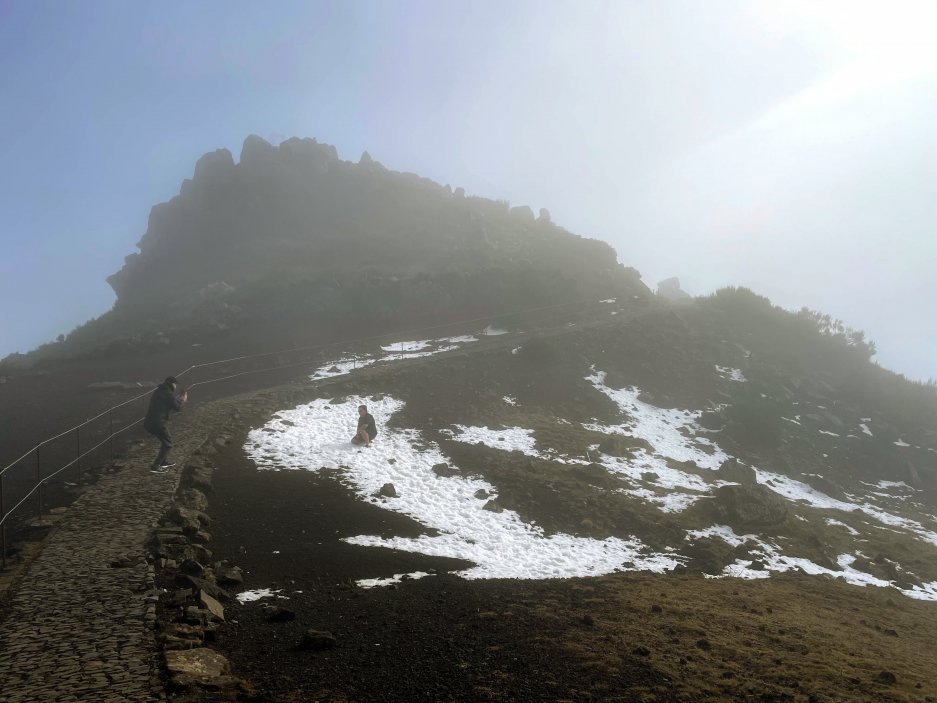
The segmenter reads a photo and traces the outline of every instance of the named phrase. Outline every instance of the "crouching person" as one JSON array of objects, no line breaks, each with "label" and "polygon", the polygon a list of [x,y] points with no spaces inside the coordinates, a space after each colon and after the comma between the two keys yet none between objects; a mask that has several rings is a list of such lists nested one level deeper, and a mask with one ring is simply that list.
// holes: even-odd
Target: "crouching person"
[{"label": "crouching person", "polygon": [[352,444],[368,446],[377,433],[375,421],[372,415],[368,413],[367,405],[360,405],[358,408],[359,415],[357,428],[355,436],[351,440]]}]

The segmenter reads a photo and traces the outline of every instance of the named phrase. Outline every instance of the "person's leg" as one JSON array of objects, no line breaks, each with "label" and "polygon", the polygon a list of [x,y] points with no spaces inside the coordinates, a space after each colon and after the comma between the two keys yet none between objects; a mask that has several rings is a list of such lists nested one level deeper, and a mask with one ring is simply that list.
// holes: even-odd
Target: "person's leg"
[{"label": "person's leg", "polygon": [[169,454],[173,446],[173,442],[168,429],[161,427],[159,431],[154,433],[159,439],[161,443],[160,449],[155,462],[154,463],[154,468],[157,468],[167,463]]},{"label": "person's leg", "polygon": [[360,432],[354,436],[351,440],[351,443],[355,445],[359,445],[363,443],[363,441],[361,437]]},{"label": "person's leg", "polygon": [[370,439],[366,430],[362,429],[359,434],[362,442],[365,446],[369,446],[370,442]]}]

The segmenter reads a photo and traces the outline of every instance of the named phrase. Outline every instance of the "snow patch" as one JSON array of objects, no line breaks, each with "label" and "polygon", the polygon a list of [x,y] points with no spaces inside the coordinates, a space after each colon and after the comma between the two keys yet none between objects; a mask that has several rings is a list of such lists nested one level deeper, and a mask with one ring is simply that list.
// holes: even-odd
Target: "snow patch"
[{"label": "snow patch", "polygon": [[[432,472],[432,465],[452,462],[434,443],[426,441],[417,430],[390,428],[387,421],[405,405],[399,400],[386,396],[381,400],[354,396],[336,405],[323,398],[278,413],[265,427],[250,431],[244,451],[261,469],[278,468],[315,471],[325,468],[340,470],[342,479],[365,501],[402,513],[439,532],[412,538],[360,535],[344,539],[354,545],[386,548],[469,561],[476,565],[457,573],[466,578],[562,578],[605,574],[625,570],[646,570],[660,573],[675,568],[680,562],[673,556],[653,552],[637,538],[589,539],[561,533],[546,534],[541,527],[525,522],[510,509],[497,513],[481,509],[484,503],[473,496],[479,489],[496,494],[498,489],[480,478],[440,477]],[[381,429],[371,447],[359,449],[342,439],[350,434],[356,424],[358,404],[366,403]],[[532,450],[533,440],[528,429],[512,428],[508,431],[465,427],[460,432],[466,436],[503,437],[504,446],[519,445]],[[399,496],[390,500],[376,495],[383,484],[393,483]]]},{"label": "snow patch", "polygon": [[236,599],[242,604],[259,600],[263,598],[267,598],[274,597],[284,599],[289,599],[285,596],[279,595],[282,591],[282,589],[277,589],[264,588],[260,589],[248,590],[237,594]]},{"label": "snow patch", "polygon": [[368,588],[383,587],[400,583],[405,580],[417,580],[432,575],[426,572],[416,571],[416,572],[396,574],[391,577],[367,579],[360,579],[356,581],[356,585],[363,588]]},{"label": "snow patch", "polygon": [[714,365],[715,368],[720,375],[721,376],[735,382],[747,382],[747,380],[740,369],[722,366],[718,365]]}]

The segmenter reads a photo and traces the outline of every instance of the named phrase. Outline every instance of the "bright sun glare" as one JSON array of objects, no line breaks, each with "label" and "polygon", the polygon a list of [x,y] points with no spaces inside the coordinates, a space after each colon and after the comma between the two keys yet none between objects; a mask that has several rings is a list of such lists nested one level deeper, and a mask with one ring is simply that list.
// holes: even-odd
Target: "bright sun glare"
[{"label": "bright sun glare", "polygon": [[832,51],[843,69],[864,73],[866,85],[914,79],[924,74],[937,73],[937,44],[934,40],[934,29],[937,25],[937,2],[929,0],[789,0],[785,2],[769,2],[763,7],[769,16],[792,29],[798,27],[816,32],[820,41],[826,44],[823,49]]}]

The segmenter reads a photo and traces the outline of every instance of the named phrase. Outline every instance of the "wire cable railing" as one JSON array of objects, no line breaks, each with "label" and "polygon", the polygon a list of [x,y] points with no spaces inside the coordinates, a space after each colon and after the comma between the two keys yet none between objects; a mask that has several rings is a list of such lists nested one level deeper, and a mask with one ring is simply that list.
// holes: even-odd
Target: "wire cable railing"
[{"label": "wire cable railing", "polygon": [[[39,521],[43,516],[43,501],[42,488],[49,481],[73,467],[77,467],[79,488],[82,482],[81,461],[109,444],[111,461],[115,455],[113,447],[114,439],[141,423],[144,417],[137,417],[119,429],[114,429],[114,412],[152,395],[152,388],[147,391],[111,406],[78,424],[40,441],[24,454],[0,469],[0,564],[5,568],[7,553],[6,528],[9,520],[30,498],[37,497]],[[577,300],[569,302],[494,314],[387,333],[245,355],[194,364],[174,375],[177,379],[193,371],[226,364],[302,352],[320,352],[331,348],[352,346],[387,339],[390,335],[397,337],[487,322],[491,323],[503,318],[593,304],[594,301]],[[36,478],[31,488],[7,510],[4,500],[4,475],[32,455],[35,455]],[[75,433],[75,457],[49,474],[43,476],[39,450],[71,434]],[[189,384],[189,389],[248,375],[292,368],[322,362],[322,358],[308,359],[296,362],[246,370]],[[91,447],[81,450],[81,430],[107,416],[108,428],[105,436]]]}]

